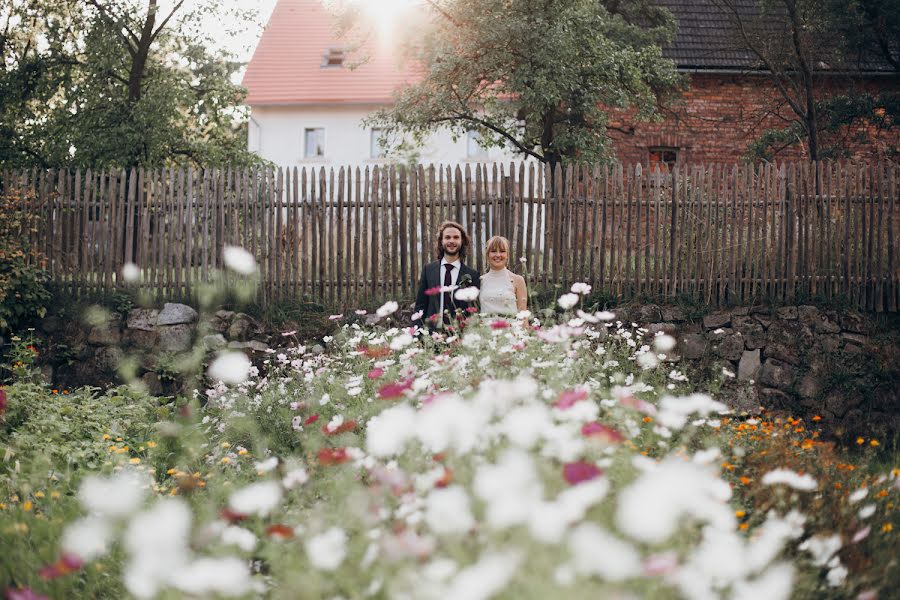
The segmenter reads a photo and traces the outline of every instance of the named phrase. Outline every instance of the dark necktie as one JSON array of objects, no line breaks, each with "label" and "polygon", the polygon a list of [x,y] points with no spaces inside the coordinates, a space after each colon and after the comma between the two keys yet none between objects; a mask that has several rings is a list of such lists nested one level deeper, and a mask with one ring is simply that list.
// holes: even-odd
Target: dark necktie
[{"label": "dark necktie", "polygon": [[[449,263],[444,263],[445,271],[443,284],[445,288],[452,285],[452,273],[453,265]],[[451,293],[448,291],[443,293],[443,308],[446,312],[451,310]]]}]

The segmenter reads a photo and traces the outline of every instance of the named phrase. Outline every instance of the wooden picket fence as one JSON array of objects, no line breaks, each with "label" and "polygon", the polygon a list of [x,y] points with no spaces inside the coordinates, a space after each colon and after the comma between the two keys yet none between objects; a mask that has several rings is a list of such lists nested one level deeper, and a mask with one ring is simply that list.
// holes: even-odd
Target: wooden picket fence
[{"label": "wooden picket fence", "polygon": [[[681,165],[671,172],[634,165],[545,167],[534,164],[342,168],[250,168],[6,171],[1,174],[3,193],[20,195],[25,208],[43,217],[37,230],[24,233],[45,262],[55,284],[71,294],[140,288],[166,299],[187,298],[223,268],[223,249],[230,244],[245,247],[259,260],[260,299],[307,298],[336,308],[370,305],[389,299],[412,300],[423,263],[434,259],[435,230],[447,218],[462,222],[474,239],[468,262],[483,272],[487,268],[482,244],[493,233],[510,238],[513,270],[525,274],[532,289],[564,289],[581,280],[612,296],[655,299],[687,297],[714,305],[840,297],[863,309],[896,312],[900,295],[900,275],[896,264],[898,232],[898,164],[890,163],[859,164],[827,161],[813,164]],[[140,266],[140,282],[127,284],[119,273],[126,262]]]}]

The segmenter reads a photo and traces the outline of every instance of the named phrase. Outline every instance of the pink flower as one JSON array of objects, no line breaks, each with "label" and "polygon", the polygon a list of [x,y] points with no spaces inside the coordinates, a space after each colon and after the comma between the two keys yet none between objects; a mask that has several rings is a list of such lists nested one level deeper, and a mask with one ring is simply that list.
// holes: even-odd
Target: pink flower
[{"label": "pink flower", "polygon": [[588,391],[584,389],[578,389],[574,390],[567,390],[562,393],[554,405],[556,408],[565,409],[572,407],[576,402],[587,399],[589,395]]},{"label": "pink flower", "polygon": [[333,314],[333,315],[328,316],[329,320],[339,320],[343,318],[343,314]]},{"label": "pink flower", "polygon": [[6,392],[4,388],[0,388],[0,416],[4,415],[7,405],[7,401]]},{"label": "pink flower", "polygon": [[344,463],[350,460],[350,457],[345,448],[321,448],[318,453],[318,459],[320,464],[324,466],[330,466]]},{"label": "pink flower", "polygon": [[412,379],[387,384],[381,387],[378,393],[378,397],[382,399],[395,399],[401,397],[405,391],[411,389],[413,381]]},{"label": "pink flower", "polygon": [[624,406],[630,408],[647,415],[655,415],[657,411],[656,407],[648,402],[639,399],[631,395],[630,395],[619,398],[619,403]]},{"label": "pink flower", "polygon": [[857,543],[863,540],[868,536],[871,531],[871,526],[867,526],[855,533],[852,539],[852,543]]},{"label": "pink flower", "polygon": [[8,588],[5,592],[5,596],[6,600],[49,600],[48,597],[37,594],[29,588]]},{"label": "pink flower", "polygon": [[576,485],[583,482],[591,480],[604,474],[596,465],[583,461],[579,461],[565,464],[563,470],[564,479],[571,485]]},{"label": "pink flower", "polygon": [[437,286],[425,290],[425,294],[428,296],[432,296],[441,293],[442,288],[441,286]]},{"label": "pink flower", "polygon": [[672,572],[678,565],[678,559],[676,554],[671,552],[651,555],[644,560],[643,567],[645,575],[650,576],[660,576]]},{"label": "pink flower", "polygon": [[624,436],[617,430],[613,428],[597,422],[590,422],[583,425],[581,431],[583,436],[609,444],[618,444],[625,440]]},{"label": "pink flower", "polygon": [[266,528],[266,534],[270,537],[277,540],[286,540],[294,537],[294,529],[284,524],[273,524]]},{"label": "pink flower", "polygon": [[84,563],[80,558],[71,554],[63,554],[59,560],[52,564],[42,567],[39,571],[39,576],[45,580],[52,580],[67,575],[80,569]]},{"label": "pink flower", "polygon": [[382,377],[384,373],[384,370],[380,368],[376,368],[369,371],[369,372],[367,376],[369,379],[376,379]]},{"label": "pink flower", "polygon": [[490,322],[490,327],[495,330],[504,329],[510,327],[510,324],[506,321],[500,319]]}]

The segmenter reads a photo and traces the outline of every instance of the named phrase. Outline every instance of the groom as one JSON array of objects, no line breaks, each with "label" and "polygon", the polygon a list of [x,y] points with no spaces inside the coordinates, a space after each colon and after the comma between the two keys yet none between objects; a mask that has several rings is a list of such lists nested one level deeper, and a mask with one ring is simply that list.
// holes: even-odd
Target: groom
[{"label": "groom", "polygon": [[413,323],[421,327],[424,321],[430,329],[451,323],[452,316],[457,310],[463,311],[475,303],[456,299],[451,291],[440,292],[441,287],[457,286],[461,288],[471,286],[480,288],[480,274],[463,263],[470,245],[470,238],[461,224],[451,221],[445,221],[439,226],[436,248],[439,259],[424,266],[416,297],[415,309],[417,313],[421,311],[422,315]]}]

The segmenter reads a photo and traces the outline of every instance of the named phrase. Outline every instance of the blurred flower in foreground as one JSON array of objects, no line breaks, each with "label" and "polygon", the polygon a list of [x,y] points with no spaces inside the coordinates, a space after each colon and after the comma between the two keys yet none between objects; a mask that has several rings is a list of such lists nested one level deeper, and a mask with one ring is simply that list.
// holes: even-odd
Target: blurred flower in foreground
[{"label": "blurred flower in foreground", "polygon": [[251,253],[241,247],[235,246],[225,246],[223,253],[223,258],[226,266],[230,269],[242,275],[251,275],[257,272],[257,265],[255,259]]},{"label": "blurred flower in foreground", "polygon": [[210,379],[214,381],[220,381],[227,384],[235,384],[242,383],[248,378],[251,362],[247,356],[241,352],[226,352],[219,355],[210,365],[207,372]]},{"label": "blurred flower in foreground", "polygon": [[121,269],[121,273],[124,280],[125,281],[130,283],[138,281],[140,279],[141,273],[140,268],[135,263],[129,262],[123,265]]}]

